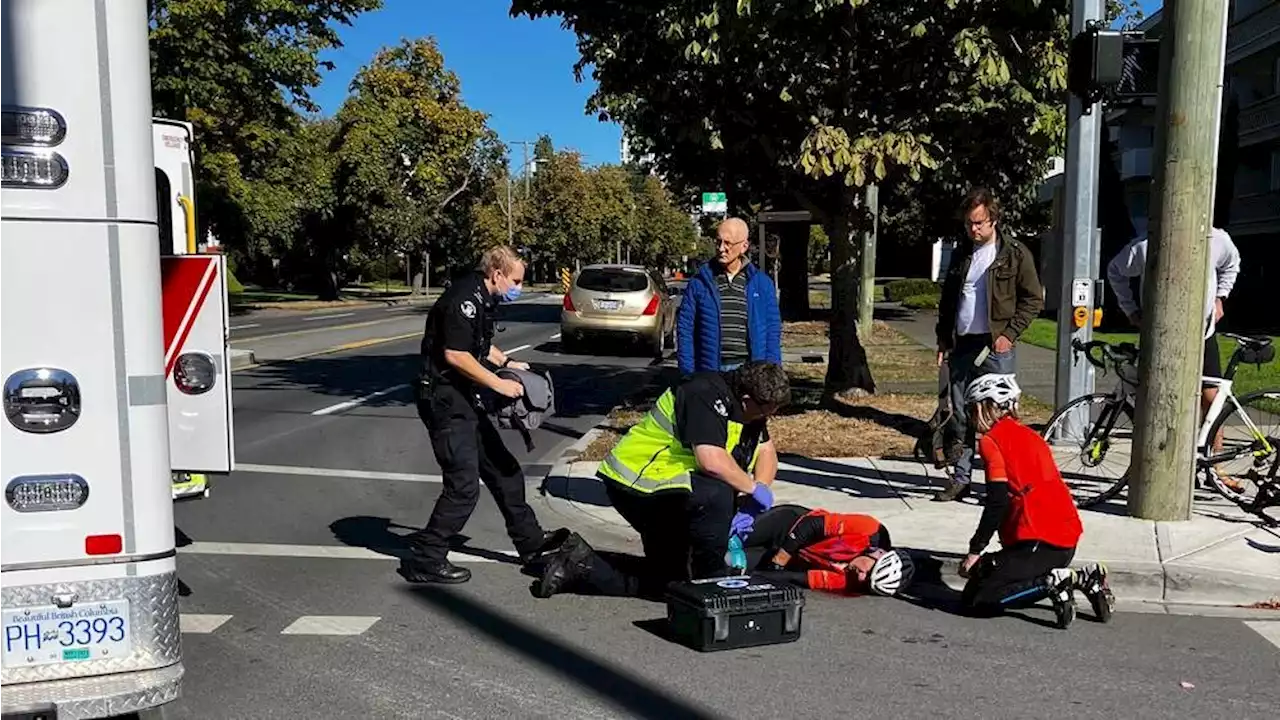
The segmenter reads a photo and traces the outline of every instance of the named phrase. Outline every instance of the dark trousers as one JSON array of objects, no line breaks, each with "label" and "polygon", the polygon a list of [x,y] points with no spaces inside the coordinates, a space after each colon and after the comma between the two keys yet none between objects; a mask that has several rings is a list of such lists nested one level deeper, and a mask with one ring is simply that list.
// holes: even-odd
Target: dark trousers
[{"label": "dark trousers", "polygon": [[[963,451],[954,468],[954,481],[966,484],[970,482],[976,446],[976,437],[965,403],[965,397],[969,384],[979,376],[989,373],[1013,374],[1016,367],[1016,349],[1012,349],[1007,353],[1002,354],[994,351],[990,334],[962,335],[957,337],[956,346],[948,356],[948,366],[951,402],[953,411],[952,422],[957,437],[962,439]],[[984,349],[989,351],[988,356],[978,365],[974,364]]]},{"label": "dark trousers", "polygon": [[605,480],[606,491],[614,507],[640,535],[644,552],[644,559],[631,559],[621,556],[595,557],[583,590],[596,594],[661,600],[669,582],[731,574],[725,563],[730,523],[735,508],[735,494],[732,488],[717,479],[696,473],[692,477],[692,491],[672,490],[649,494],[636,492]]},{"label": "dark trousers", "polygon": [[962,593],[962,605],[965,610],[976,615],[996,614],[1005,609],[1031,606],[1046,596],[1041,580],[1051,569],[1068,567],[1074,557],[1075,548],[1062,548],[1036,541],[1026,541],[982,556],[975,568]]},{"label": "dark trousers", "polygon": [[425,527],[409,539],[414,554],[426,559],[441,560],[447,558],[449,540],[462,530],[478,502],[480,481],[489,489],[505,521],[506,529],[518,553],[534,552],[541,545],[543,530],[527,501],[524,475],[518,461],[512,456],[490,419],[476,410],[457,389],[447,386],[436,386],[418,401],[418,412],[428,431],[435,456],[443,475],[443,490]]}]

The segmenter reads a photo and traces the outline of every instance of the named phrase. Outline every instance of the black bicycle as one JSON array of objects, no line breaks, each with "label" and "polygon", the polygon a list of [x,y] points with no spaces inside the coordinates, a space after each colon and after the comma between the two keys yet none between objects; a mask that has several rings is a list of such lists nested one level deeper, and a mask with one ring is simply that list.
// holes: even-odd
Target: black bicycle
[{"label": "black bicycle", "polygon": [[[1205,384],[1218,387],[1218,395],[1200,424],[1196,447],[1197,482],[1207,484],[1227,499],[1273,526],[1280,522],[1263,511],[1280,505],[1280,389],[1257,390],[1238,397],[1231,391],[1234,375],[1241,364],[1263,365],[1275,359],[1275,349],[1270,338],[1219,333],[1238,342],[1222,378],[1201,378]],[[1132,456],[1134,405],[1139,380],[1137,347],[1130,343],[1113,344],[1097,340],[1087,343],[1073,342],[1073,350],[1105,373],[1114,372],[1118,379],[1113,391],[1080,396],[1061,408],[1051,417],[1043,433],[1079,508],[1088,508],[1114,499],[1127,487]]]}]

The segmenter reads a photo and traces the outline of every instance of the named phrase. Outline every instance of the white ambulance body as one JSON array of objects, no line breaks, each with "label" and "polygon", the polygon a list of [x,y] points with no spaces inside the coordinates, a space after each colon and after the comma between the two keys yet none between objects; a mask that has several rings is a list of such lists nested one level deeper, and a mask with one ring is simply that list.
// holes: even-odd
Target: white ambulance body
[{"label": "white ambulance body", "polygon": [[0,362],[5,418],[0,423],[0,466],[6,501],[0,508],[0,579],[2,586],[0,698],[4,712],[49,718],[107,717],[157,707],[178,697],[182,675],[171,473],[231,470],[224,264],[219,254],[184,264],[161,260],[150,92],[147,3],[143,0],[0,0],[3,31],[3,183],[0,189]]}]

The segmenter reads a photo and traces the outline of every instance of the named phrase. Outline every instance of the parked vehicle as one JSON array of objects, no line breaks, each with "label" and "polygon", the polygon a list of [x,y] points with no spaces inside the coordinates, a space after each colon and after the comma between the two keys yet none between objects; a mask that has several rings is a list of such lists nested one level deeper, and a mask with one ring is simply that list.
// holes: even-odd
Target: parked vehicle
[{"label": "parked vehicle", "polygon": [[561,346],[567,353],[581,352],[589,341],[606,341],[620,338],[645,345],[656,357],[662,357],[671,343],[675,321],[675,301],[670,290],[659,273],[636,265],[598,264],[584,267],[574,278],[568,293],[564,297],[561,318]]}]

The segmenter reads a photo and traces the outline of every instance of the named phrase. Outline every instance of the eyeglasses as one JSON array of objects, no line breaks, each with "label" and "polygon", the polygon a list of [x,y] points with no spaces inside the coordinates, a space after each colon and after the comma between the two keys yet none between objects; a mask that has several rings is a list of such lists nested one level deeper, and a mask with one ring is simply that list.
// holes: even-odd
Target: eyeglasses
[{"label": "eyeglasses", "polygon": [[965,221],[968,226],[974,228],[978,228],[986,225],[991,222],[991,218],[988,217],[981,220],[975,221],[967,220]]}]

